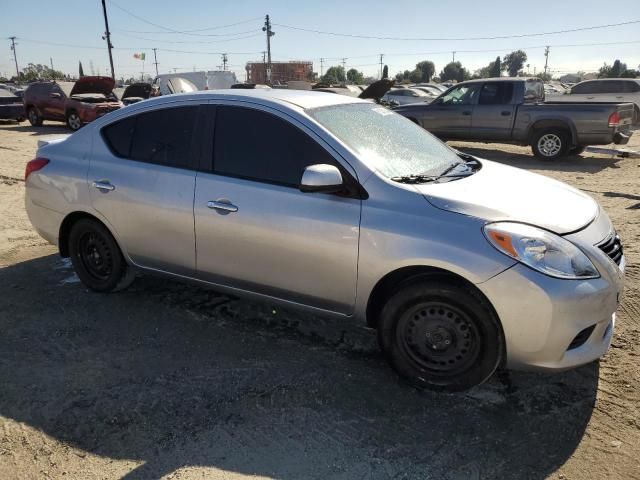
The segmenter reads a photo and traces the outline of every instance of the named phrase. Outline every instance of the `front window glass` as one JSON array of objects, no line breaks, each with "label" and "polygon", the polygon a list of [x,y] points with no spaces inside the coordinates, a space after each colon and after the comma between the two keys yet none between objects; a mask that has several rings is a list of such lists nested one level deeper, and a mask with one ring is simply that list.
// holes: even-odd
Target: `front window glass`
[{"label": "front window glass", "polygon": [[370,103],[353,103],[355,104],[336,105],[307,110],[308,114],[353,150],[363,163],[389,178],[414,174],[439,174],[449,166],[460,161],[453,150],[419,126],[398,114],[378,105]]},{"label": "front window glass", "polygon": [[467,105],[472,103],[477,93],[478,89],[478,85],[464,85],[453,89],[443,96],[440,103],[446,105]]}]

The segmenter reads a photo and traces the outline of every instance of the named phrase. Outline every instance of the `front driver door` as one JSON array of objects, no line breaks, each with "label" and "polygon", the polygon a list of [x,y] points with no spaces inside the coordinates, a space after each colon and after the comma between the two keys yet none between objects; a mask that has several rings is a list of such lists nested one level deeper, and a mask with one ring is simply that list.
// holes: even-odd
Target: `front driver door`
[{"label": "front driver door", "polygon": [[425,108],[423,117],[421,119],[422,126],[432,133],[442,138],[464,138],[468,136],[471,125],[472,116],[479,86],[475,84],[469,84],[456,87],[430,104]]},{"label": "front driver door", "polygon": [[347,314],[352,312],[355,299],[361,200],[353,197],[319,193],[302,193],[298,188],[304,167],[314,164],[332,164],[342,168],[346,176],[349,165],[341,165],[320,139],[292,119],[276,111],[243,107],[220,105],[215,108],[215,139],[212,165],[197,174],[194,209],[197,252],[197,275],[204,280],[322,309]]}]

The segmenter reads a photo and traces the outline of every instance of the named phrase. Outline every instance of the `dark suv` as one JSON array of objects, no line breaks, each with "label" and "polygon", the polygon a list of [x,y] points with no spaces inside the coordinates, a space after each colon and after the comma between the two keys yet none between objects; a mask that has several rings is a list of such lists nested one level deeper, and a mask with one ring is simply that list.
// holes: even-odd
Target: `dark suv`
[{"label": "dark suv", "polygon": [[24,103],[27,117],[32,125],[37,126],[42,125],[43,120],[65,121],[71,130],[78,130],[84,124],[92,121],[107,113],[121,108],[122,104],[113,92],[114,80],[109,77],[93,77],[84,77],[75,82],[50,81],[36,82],[30,85],[24,93]]}]

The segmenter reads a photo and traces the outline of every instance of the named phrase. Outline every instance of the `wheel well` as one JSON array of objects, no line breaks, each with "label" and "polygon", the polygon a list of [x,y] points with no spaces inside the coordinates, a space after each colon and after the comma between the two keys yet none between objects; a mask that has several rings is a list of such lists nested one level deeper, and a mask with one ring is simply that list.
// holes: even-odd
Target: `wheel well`
[{"label": "wheel well", "polygon": [[94,220],[100,223],[108,230],[110,229],[96,217],[86,212],[73,212],[65,217],[60,227],[58,238],[58,244],[61,257],[66,258],[70,256],[68,239],[72,226],[79,220],[85,218]]},{"label": "wheel well", "polygon": [[533,137],[540,131],[544,129],[548,129],[552,128],[566,132],[569,136],[572,143],[572,145],[575,141],[575,136],[573,131],[569,124],[562,120],[540,120],[532,125],[529,134],[529,140],[530,144],[533,140]]},{"label": "wheel well", "polygon": [[480,296],[493,308],[491,304],[475,285],[463,277],[454,273],[440,268],[424,266],[412,266],[401,268],[389,273],[379,280],[373,289],[369,297],[366,310],[366,317],[367,325],[372,328],[376,328],[380,314],[389,296],[396,292],[400,286],[405,286],[412,283],[427,280],[441,279],[460,284],[475,291]]}]

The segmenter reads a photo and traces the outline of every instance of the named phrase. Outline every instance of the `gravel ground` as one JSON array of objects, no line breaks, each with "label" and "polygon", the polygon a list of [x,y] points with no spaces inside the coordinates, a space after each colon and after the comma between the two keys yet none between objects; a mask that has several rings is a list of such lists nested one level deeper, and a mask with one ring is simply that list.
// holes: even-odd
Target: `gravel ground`
[{"label": "gravel ground", "polygon": [[[0,124],[0,403],[0,479],[64,478],[69,479],[155,478],[180,479],[298,478],[338,479],[371,478],[478,479],[483,478],[640,479],[640,194],[640,161],[587,154],[548,164],[534,159],[527,148],[503,145],[455,143],[461,150],[563,180],[593,195],[607,210],[624,239],[628,263],[627,286],[612,347],[602,361],[560,374],[503,373],[471,392],[452,395],[418,392],[402,384],[384,363],[372,332],[357,325],[312,317],[149,276],[140,277],[128,291],[102,296],[84,290],[68,264],[32,230],[23,208],[23,165],[34,156],[36,141],[42,135],[68,132],[52,123],[35,129],[27,125]],[[640,151],[640,131],[632,146]]]}]

